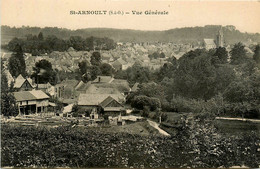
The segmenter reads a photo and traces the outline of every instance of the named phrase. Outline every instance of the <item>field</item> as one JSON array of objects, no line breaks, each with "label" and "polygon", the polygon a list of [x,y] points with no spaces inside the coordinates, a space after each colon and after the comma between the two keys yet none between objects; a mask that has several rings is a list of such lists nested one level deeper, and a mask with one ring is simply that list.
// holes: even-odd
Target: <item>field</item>
[{"label": "field", "polygon": [[256,133],[260,135],[260,123],[258,122],[259,123],[247,121],[226,120],[217,119],[219,120],[215,120],[215,126],[223,133],[235,135],[240,135],[246,133],[250,133],[251,131],[255,131]]}]

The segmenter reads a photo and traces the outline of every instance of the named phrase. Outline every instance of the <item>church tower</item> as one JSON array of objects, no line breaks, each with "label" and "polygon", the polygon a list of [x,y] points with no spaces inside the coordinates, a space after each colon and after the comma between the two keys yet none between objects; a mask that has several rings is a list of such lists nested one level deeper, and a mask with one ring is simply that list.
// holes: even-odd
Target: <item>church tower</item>
[{"label": "church tower", "polygon": [[218,33],[217,38],[217,45],[216,43],[217,47],[224,47],[224,36],[223,32],[222,27],[221,27]]}]

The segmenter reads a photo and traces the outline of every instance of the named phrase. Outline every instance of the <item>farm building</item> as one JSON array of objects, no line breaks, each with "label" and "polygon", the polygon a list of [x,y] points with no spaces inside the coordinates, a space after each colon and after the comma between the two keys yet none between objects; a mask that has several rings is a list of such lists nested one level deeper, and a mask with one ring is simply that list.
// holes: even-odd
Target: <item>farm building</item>
[{"label": "farm building", "polygon": [[81,109],[90,110],[95,109],[102,110],[99,112],[104,112],[104,114],[112,115],[117,115],[126,110],[122,104],[120,104],[124,101],[124,97],[120,94],[80,94],[79,97],[78,101],[78,105]]},{"label": "farm building", "polygon": [[39,90],[35,90],[31,91],[25,91],[15,92],[13,93],[17,103],[19,111],[19,115],[25,114],[26,115],[33,113],[40,113],[47,112],[47,109],[49,105],[49,96],[44,93],[43,91]]}]

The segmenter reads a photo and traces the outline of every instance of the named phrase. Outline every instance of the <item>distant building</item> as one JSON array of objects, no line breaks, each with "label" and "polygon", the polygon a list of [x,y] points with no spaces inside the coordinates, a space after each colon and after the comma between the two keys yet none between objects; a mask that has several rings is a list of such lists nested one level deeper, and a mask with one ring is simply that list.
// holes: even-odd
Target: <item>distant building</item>
[{"label": "distant building", "polygon": [[207,50],[211,49],[216,48],[216,43],[215,45],[214,39],[204,39],[204,46]]}]

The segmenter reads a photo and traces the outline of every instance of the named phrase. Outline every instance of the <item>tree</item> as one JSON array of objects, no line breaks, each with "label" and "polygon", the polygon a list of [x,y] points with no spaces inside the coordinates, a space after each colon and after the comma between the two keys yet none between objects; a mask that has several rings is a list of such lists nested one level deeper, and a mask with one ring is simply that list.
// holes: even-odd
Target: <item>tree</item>
[{"label": "tree", "polygon": [[6,76],[2,68],[3,67],[1,64],[1,111],[0,113],[5,116],[14,116],[18,115],[18,107],[17,107],[15,98],[11,92],[8,86],[8,81]]},{"label": "tree", "polygon": [[256,62],[259,67],[260,67],[260,45],[258,45],[260,44],[256,45],[254,52],[253,58]]},{"label": "tree", "polygon": [[82,61],[78,63],[80,73],[82,74],[80,75],[84,75],[87,71],[88,67],[90,66],[88,61]]},{"label": "tree", "polygon": [[99,67],[97,66],[91,66],[88,71],[89,71],[90,79],[91,80],[92,80],[96,79],[98,75],[101,75],[101,71]]},{"label": "tree", "polygon": [[[154,52],[155,53],[149,54],[148,56],[150,59],[157,59],[157,58],[163,57],[163,55],[160,55],[158,52]],[[164,56],[165,56],[165,55]]]},{"label": "tree", "polygon": [[113,72],[113,69],[111,65],[107,63],[103,63],[103,65],[102,63],[100,67],[101,73],[102,75],[107,76],[111,76]]},{"label": "tree", "polygon": [[218,60],[214,63],[223,64],[227,63],[228,56],[228,52],[227,52],[225,47],[220,47],[216,49],[216,51],[213,56],[217,56],[217,58]]},{"label": "tree", "polygon": [[26,74],[26,67],[23,51],[21,45],[17,44],[15,50],[15,51],[9,59],[8,67],[10,72],[13,77],[17,77],[20,74],[24,76],[25,78]]},{"label": "tree", "polygon": [[165,58],[165,55],[162,51],[159,55],[160,58]]},{"label": "tree", "polygon": [[40,60],[39,62],[35,63],[35,67],[33,67],[34,73],[32,75],[33,78],[35,78],[37,83],[48,83],[48,82],[52,84],[55,84],[56,82],[56,73],[52,68],[52,64],[48,61],[44,59]]},{"label": "tree", "polygon": [[245,61],[246,57],[246,53],[245,46],[240,42],[236,44],[235,44],[231,51],[230,52],[231,56],[230,60],[231,58],[231,64],[237,65],[243,63]]},{"label": "tree", "polygon": [[38,40],[42,41],[43,39],[44,41],[43,34],[41,31],[38,35]]},{"label": "tree", "polygon": [[142,95],[138,96],[134,97],[134,98],[131,103],[131,106],[134,108],[136,108],[140,110],[144,110],[144,109],[146,106],[149,107],[149,110],[153,111],[161,107],[161,104],[159,99],[153,97],[149,97]]},{"label": "tree", "polygon": [[91,61],[90,61],[93,66],[100,66],[101,62],[101,56],[99,52],[93,52],[91,56]]},{"label": "tree", "polygon": [[260,93],[260,87],[259,83],[260,77],[260,71],[255,71],[252,75],[245,77],[238,77],[228,86],[224,92],[224,99],[230,103],[232,108],[234,112],[240,112],[244,116],[245,113],[247,113],[251,112],[251,114],[258,113],[258,117],[259,116],[260,108],[260,99],[259,101]]},{"label": "tree", "polygon": [[149,69],[138,64],[134,64],[134,65],[126,70],[127,75],[127,79],[129,83],[133,85],[133,84],[137,82],[140,83],[148,82],[150,80],[151,76],[150,70]]},{"label": "tree", "polygon": [[209,53],[205,50],[194,50],[196,51],[191,51],[187,53],[182,57],[178,60],[178,69],[177,69],[175,74],[174,75],[174,85],[173,87],[175,91],[175,93],[180,95],[184,97],[192,98],[196,98],[196,99],[200,98],[205,100],[209,99],[216,94],[215,86],[216,78],[216,69],[212,63],[212,58],[210,53]]}]

